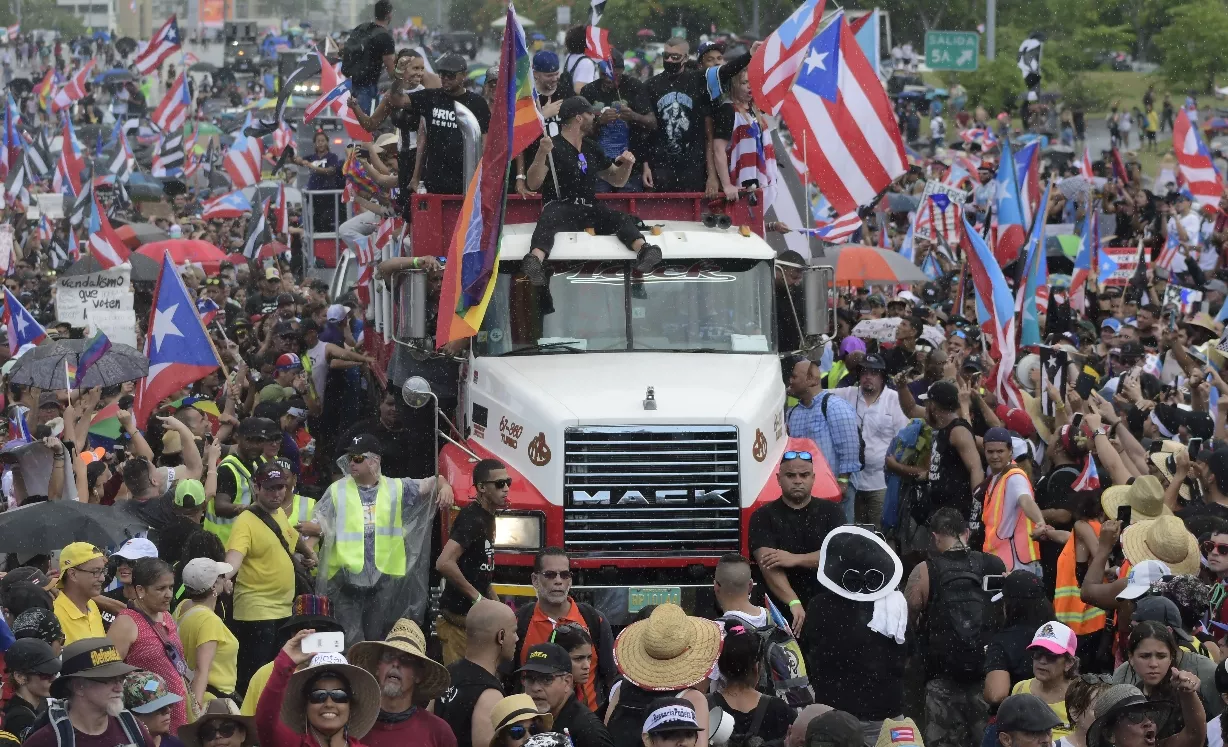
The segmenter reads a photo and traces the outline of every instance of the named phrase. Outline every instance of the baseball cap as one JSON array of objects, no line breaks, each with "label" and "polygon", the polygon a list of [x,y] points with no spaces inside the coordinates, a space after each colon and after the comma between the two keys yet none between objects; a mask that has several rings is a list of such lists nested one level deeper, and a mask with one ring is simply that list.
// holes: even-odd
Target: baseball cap
[{"label": "baseball cap", "polygon": [[290,480],[289,473],[282,465],[275,461],[263,463],[255,474],[253,478],[257,485],[263,487],[269,487],[280,484],[284,486],[288,484]]},{"label": "baseball cap", "polygon": [[62,585],[66,570],[76,567],[96,558],[105,558],[103,552],[93,544],[85,542],[73,542],[62,549],[60,555],[60,574],[58,583]]},{"label": "baseball cap", "polygon": [[59,408],[63,407],[54,391],[43,391],[39,397],[39,408],[51,406]]},{"label": "baseball cap", "polygon": [[594,113],[600,110],[595,106],[586,98],[582,96],[574,96],[566,99],[560,107],[559,115],[559,121],[564,122],[585,112]]},{"label": "baseball cap", "polygon": [[349,308],[340,304],[333,304],[328,307],[326,311],[326,317],[328,321],[337,322],[344,320],[349,311]]},{"label": "baseball cap", "polygon": [[654,734],[667,732],[686,731],[698,731],[699,727],[694,706],[688,701],[684,699],[667,697],[654,699],[647,707],[648,714],[643,725],[642,733]]},{"label": "baseball cap", "polygon": [[129,560],[135,560],[143,558],[154,558],[158,557],[158,552],[156,546],[149,539],[143,538],[133,538],[126,541],[112,556],[125,558]]},{"label": "baseball cap", "polygon": [[1109,328],[1115,333],[1119,332],[1122,324],[1116,319],[1112,317],[1109,317],[1102,321],[1100,328]]},{"label": "baseball cap", "polygon": [[[519,668],[518,672],[533,672],[547,674],[570,674],[572,670],[570,657],[567,651],[557,644],[551,643],[541,643],[530,647],[527,652],[524,665]],[[692,718],[694,713],[692,709]]]},{"label": "baseball cap", "polygon": [[724,44],[716,41],[705,41],[700,44],[697,50],[697,57],[702,57],[706,52],[714,50],[724,52]]},{"label": "baseball cap", "polygon": [[233,571],[233,566],[223,562],[219,562],[206,557],[198,557],[191,560],[183,567],[182,580],[185,587],[191,592],[204,593],[212,589],[218,578]]},{"label": "baseball cap", "polygon": [[295,297],[289,293],[283,293],[278,295],[277,300],[277,306],[281,306],[294,305],[296,302]]},{"label": "baseball cap", "polygon": [[27,582],[41,588],[46,589],[52,588],[52,583],[49,577],[41,570],[32,566],[20,566],[7,573],[0,581],[0,599],[12,587],[19,582]]},{"label": "baseball cap", "polygon": [[49,643],[38,638],[23,638],[12,644],[5,653],[5,665],[8,672],[29,672],[52,675],[58,674],[60,670],[60,659],[55,654]]},{"label": "baseball cap", "polygon": [[440,57],[436,62],[434,67],[437,72],[452,73],[458,73],[467,71],[467,64],[465,60],[461,55],[453,53],[449,53]]},{"label": "baseball cap", "polygon": [[560,64],[558,56],[555,52],[548,50],[540,50],[533,57],[532,65],[534,72],[551,73],[558,72],[560,68]]},{"label": "baseball cap", "polygon": [[188,509],[194,509],[200,507],[207,503],[203,484],[197,479],[182,479],[177,481],[173,498],[173,502],[176,507]]},{"label": "baseball cap", "polygon": [[1127,578],[1127,586],[1117,595],[1116,599],[1136,599],[1146,594],[1154,583],[1161,580],[1165,577],[1172,575],[1171,568],[1161,561],[1149,559],[1132,566]]},{"label": "baseball cap", "polygon": [[369,453],[379,455],[382,453],[380,440],[373,435],[364,433],[353,436],[347,444],[345,449],[345,453],[352,456],[356,455]]},{"label": "baseball cap", "polygon": [[1008,445],[1012,444],[1010,432],[1006,429],[1001,427],[988,428],[983,437],[983,443],[1004,443]]},{"label": "baseball cap", "polygon": [[[28,607],[14,618],[10,628],[16,641],[34,637],[48,644],[56,642],[62,643],[65,637],[58,618],[50,608],[51,602],[48,595],[48,607]],[[43,590],[34,588],[29,584],[20,585],[41,593],[46,594]],[[16,609],[16,605],[9,601],[8,605],[10,609]]]},{"label": "baseball cap", "polygon": [[1006,429],[1025,438],[1031,438],[1035,433],[1035,427],[1027,413],[1023,410],[1018,408],[1011,408],[1004,404],[999,404],[995,411]]},{"label": "baseball cap", "polygon": [[280,273],[277,267],[273,266],[268,266],[265,270],[264,276],[266,280],[269,279],[280,279]]},{"label": "baseball cap", "polygon": [[886,363],[880,355],[876,354],[869,354],[863,359],[862,364],[863,370],[882,372],[886,372]]},{"label": "baseball cap", "polygon": [[1068,626],[1056,621],[1051,621],[1045,623],[1037,629],[1033,639],[1027,648],[1040,648],[1057,655],[1067,655],[1074,656],[1077,644],[1076,635]]},{"label": "baseball cap", "polygon": [[290,369],[301,369],[303,366],[300,358],[297,354],[291,353],[286,353],[279,356],[276,361],[275,367],[278,371]]},{"label": "baseball cap", "polygon": [[1059,726],[1062,722],[1046,702],[1029,692],[1008,696],[999,706],[996,722],[1000,733],[1013,732],[1044,732]]},{"label": "baseball cap", "polygon": [[147,671],[136,671],[126,677],[123,686],[124,708],[138,714],[151,714],[165,707],[182,701],[183,697],[169,691],[164,680],[157,674]]},{"label": "baseball cap", "polygon": [[860,721],[849,713],[834,709],[811,720],[807,726],[805,734],[805,747],[863,747],[864,737]]},{"label": "baseball cap", "polygon": [[928,391],[927,400],[947,411],[956,411],[959,407],[959,393],[957,388],[953,383],[946,381],[939,381],[931,385]]},{"label": "baseball cap", "polygon": [[1179,631],[1184,632],[1180,612],[1175,603],[1164,596],[1150,595],[1137,600],[1132,617],[1133,622],[1153,621],[1161,623],[1173,630],[1175,635]]},{"label": "baseball cap", "polygon": [[138,668],[125,663],[112,642],[108,638],[95,637],[81,639],[66,646],[62,651],[60,677],[51,684],[51,696],[60,698],[65,697],[70,679],[74,677],[99,680],[105,680],[129,674]]},{"label": "baseball cap", "polygon": [[981,372],[984,370],[983,364],[980,357],[975,355],[971,355],[964,360],[961,366],[961,370]]},{"label": "baseball cap", "polygon": [[266,440],[274,440],[280,437],[280,430],[276,423],[266,418],[247,418],[241,421],[238,428],[238,436],[248,438],[262,438]]}]

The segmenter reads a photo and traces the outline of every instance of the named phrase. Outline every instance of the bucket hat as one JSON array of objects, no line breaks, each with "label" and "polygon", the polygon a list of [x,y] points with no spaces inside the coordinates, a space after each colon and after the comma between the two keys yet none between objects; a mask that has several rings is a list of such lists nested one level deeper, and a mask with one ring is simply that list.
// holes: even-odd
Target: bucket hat
[{"label": "bucket hat", "polygon": [[721,646],[721,632],[716,622],[686,615],[680,606],[667,603],[657,607],[647,620],[636,622],[624,629],[615,643],[614,656],[618,670],[634,684],[646,690],[659,691],[676,691],[691,687],[706,679],[719,657]]},{"label": "bucket hat", "polygon": [[408,655],[422,663],[423,680],[414,688],[414,696],[428,700],[433,699],[447,690],[450,684],[450,676],[445,666],[427,656],[425,638],[417,623],[401,617],[394,625],[383,641],[366,641],[357,643],[349,649],[349,662],[375,675],[383,652],[390,651]]}]

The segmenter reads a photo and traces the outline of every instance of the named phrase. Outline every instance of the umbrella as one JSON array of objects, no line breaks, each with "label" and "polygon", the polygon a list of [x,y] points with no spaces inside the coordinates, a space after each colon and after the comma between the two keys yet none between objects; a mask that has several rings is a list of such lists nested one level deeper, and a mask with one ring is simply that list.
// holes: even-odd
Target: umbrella
[{"label": "umbrella", "polygon": [[136,41],[130,37],[120,37],[115,43],[116,50],[120,55],[127,56],[137,49],[138,45]]},{"label": "umbrella", "polygon": [[902,318],[884,318],[882,319],[867,319],[859,322],[852,330],[853,335],[864,340],[873,339],[885,342],[895,342],[898,328]]},{"label": "umbrella", "polygon": [[[253,206],[259,205],[266,198],[276,198],[279,182],[272,180],[266,180],[257,185],[243,188],[242,192],[248,199]],[[302,193],[298,188],[287,186],[285,190],[287,203],[296,204],[302,202]]]},{"label": "umbrella", "polygon": [[860,245],[849,245],[826,251],[826,256],[817,260],[817,264],[835,267],[835,285],[840,286],[862,286],[870,284],[899,284],[929,281],[927,276],[909,260],[894,252],[873,247]]},{"label": "umbrella", "polygon": [[16,96],[23,96],[30,93],[33,88],[33,84],[28,78],[15,78],[7,84],[11,92]]},{"label": "umbrella", "polygon": [[169,236],[166,231],[150,223],[134,223],[117,227],[117,233],[129,249],[135,249],[144,243],[149,243],[167,240]]},{"label": "umbrella", "polygon": [[[517,14],[516,19],[521,26],[522,27],[532,27],[536,25],[535,22],[530,19]],[[501,17],[491,22],[491,28],[503,28],[506,24],[506,18]]]},{"label": "umbrella", "polygon": [[94,83],[111,83],[135,80],[135,76],[129,71],[123,68],[114,68],[99,73],[94,79]]},{"label": "umbrella", "polygon": [[149,528],[132,514],[117,507],[91,504],[68,500],[58,500],[32,504],[0,514],[0,543],[7,551],[25,554],[46,554],[77,541],[89,542],[100,547],[117,546]]},{"label": "umbrella", "polygon": [[211,74],[216,73],[219,68],[214,64],[206,62],[198,62],[190,66],[189,71],[194,72],[207,73]]},{"label": "umbrella", "polygon": [[216,272],[221,262],[225,260],[225,254],[215,246],[202,240],[184,239],[172,239],[148,244],[141,247],[137,253],[155,260],[161,260],[165,251],[169,251],[173,262],[180,264],[188,262],[200,262],[206,270]]},{"label": "umbrella", "polygon": [[888,210],[891,212],[911,212],[917,208],[919,198],[915,196],[891,192],[886,195]]},{"label": "umbrella", "polygon": [[[90,339],[67,339],[46,342],[20,357],[10,373],[10,381],[47,390],[67,389],[65,363],[77,367],[81,353],[88,347]],[[149,367],[148,359],[133,347],[119,343],[112,343],[110,350],[87,369],[77,387],[83,389],[108,386],[141,379],[147,375]]]},{"label": "umbrella", "polygon": [[270,242],[263,245],[258,254],[258,259],[272,258],[281,255],[290,250],[288,246],[279,242]]},{"label": "umbrella", "polygon": [[640,38],[651,38],[655,36],[655,32],[652,30],[647,28],[643,28],[638,31],[636,35]]},{"label": "umbrella", "polygon": [[[138,253],[130,255],[130,262],[132,267],[130,276],[132,281],[154,282],[158,279],[161,269],[160,263]],[[70,277],[99,272],[104,270],[92,256],[87,256],[77,261],[60,274]]]},{"label": "umbrella", "polygon": [[1228,130],[1228,118],[1220,116],[1216,116],[1209,119],[1205,126],[1206,131],[1217,131]]}]

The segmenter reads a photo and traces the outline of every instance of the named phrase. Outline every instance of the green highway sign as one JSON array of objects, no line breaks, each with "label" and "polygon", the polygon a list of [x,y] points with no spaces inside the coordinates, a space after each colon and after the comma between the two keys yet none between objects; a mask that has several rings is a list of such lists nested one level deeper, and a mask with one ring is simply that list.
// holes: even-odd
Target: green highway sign
[{"label": "green highway sign", "polygon": [[933,70],[973,71],[977,70],[979,43],[979,34],[975,32],[945,31],[927,31],[925,41],[925,64]]}]

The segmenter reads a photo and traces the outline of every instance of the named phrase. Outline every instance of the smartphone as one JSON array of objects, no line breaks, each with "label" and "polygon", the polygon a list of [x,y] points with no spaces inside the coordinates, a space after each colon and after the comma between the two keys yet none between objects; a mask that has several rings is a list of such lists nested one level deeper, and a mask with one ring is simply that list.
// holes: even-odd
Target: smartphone
[{"label": "smartphone", "polygon": [[304,653],[325,653],[334,652],[338,653],[344,651],[344,632],[321,632],[308,635],[302,641],[302,649]]},{"label": "smartphone", "polygon": [[1084,400],[1088,399],[1091,393],[1094,389],[1097,382],[1095,377],[1085,372],[1081,372],[1075,384],[1075,389],[1080,398]]},{"label": "smartphone", "polygon": [[993,593],[1002,591],[1004,587],[1005,575],[988,575],[983,577],[983,591]]},{"label": "smartphone", "polygon": [[1071,423],[1073,433],[1078,433],[1080,427],[1082,422],[1083,417],[1083,413],[1076,413],[1073,417]]},{"label": "smartphone", "polygon": [[1117,510],[1116,518],[1122,525],[1123,529],[1131,524],[1132,512],[1132,508],[1129,504],[1119,506]]},{"label": "smartphone", "polygon": [[1191,460],[1195,460],[1197,457],[1203,445],[1203,438],[1190,438],[1188,445],[1188,452]]},{"label": "smartphone", "polygon": [[1157,439],[1151,443],[1148,450],[1150,454],[1158,453],[1162,451],[1163,447],[1163,439]]}]

